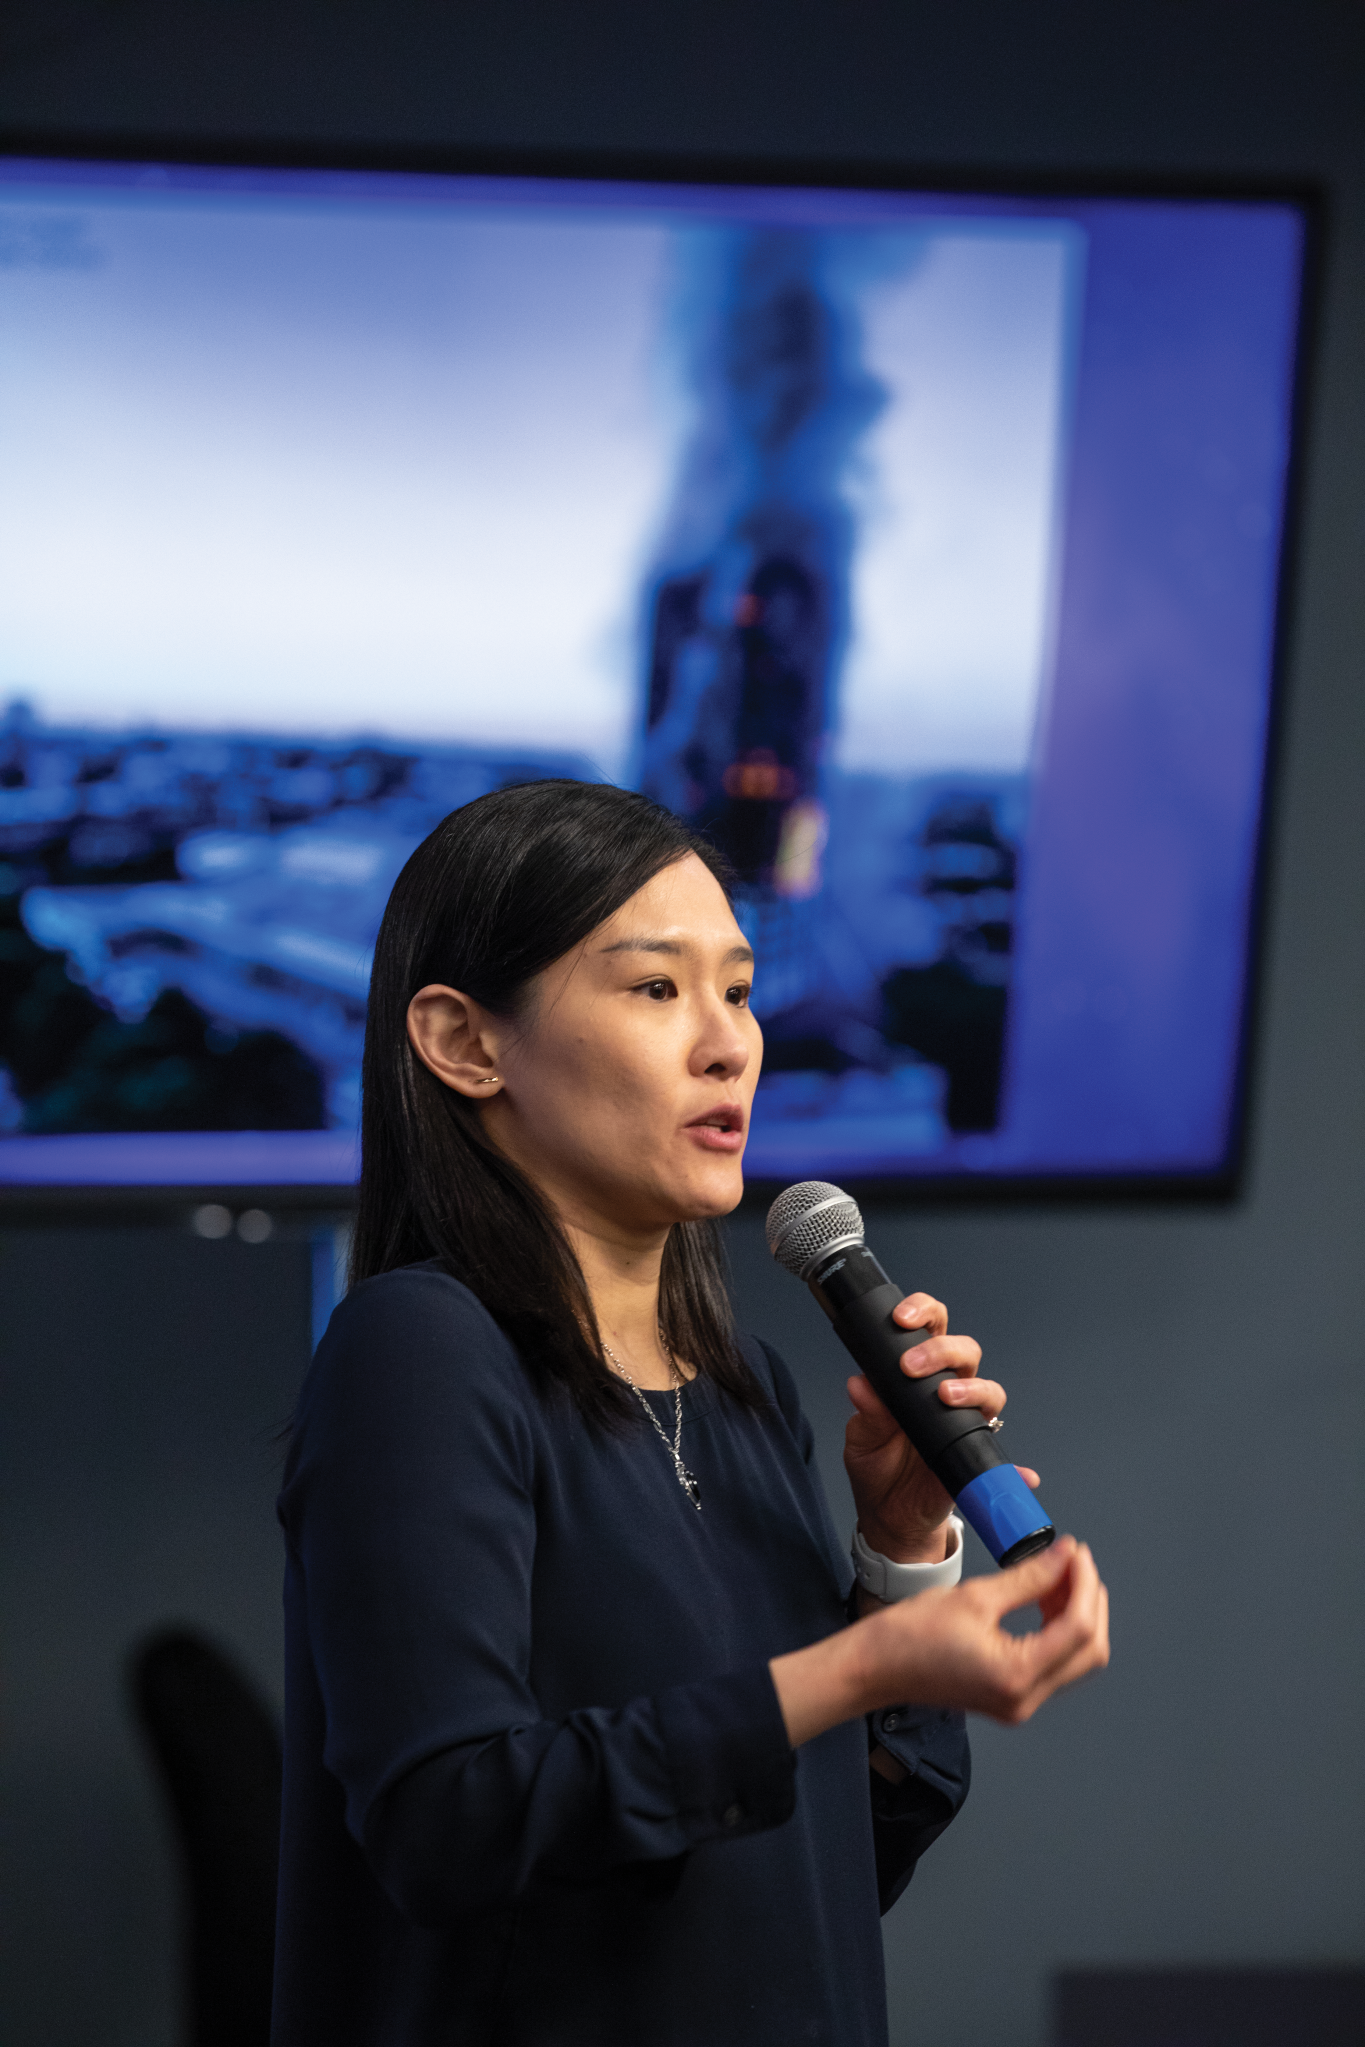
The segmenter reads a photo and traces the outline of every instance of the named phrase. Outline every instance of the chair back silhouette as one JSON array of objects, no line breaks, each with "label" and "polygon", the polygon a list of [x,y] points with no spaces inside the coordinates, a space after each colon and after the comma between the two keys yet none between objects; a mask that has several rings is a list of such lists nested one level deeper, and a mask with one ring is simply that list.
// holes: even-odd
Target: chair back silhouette
[{"label": "chair back silhouette", "polygon": [[184,1888],[185,2047],[269,2047],[282,1765],[280,1738],[273,1717],[245,1678],[216,1646],[188,1629],[167,1629],[141,1641],[130,1656],[129,1677],[135,1713],[158,1767],[179,1837]]}]

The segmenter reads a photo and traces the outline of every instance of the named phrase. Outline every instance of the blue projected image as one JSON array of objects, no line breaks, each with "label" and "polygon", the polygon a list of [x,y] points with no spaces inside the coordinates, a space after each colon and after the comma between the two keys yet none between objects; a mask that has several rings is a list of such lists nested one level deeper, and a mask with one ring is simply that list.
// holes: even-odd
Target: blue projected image
[{"label": "blue projected image", "polygon": [[[37,951],[65,959],[65,976],[94,1002],[96,1030],[22,1101],[10,1083],[10,1126],[34,1133],[122,1128],[352,1129],[358,1123],[360,1062],[372,944],[390,888],[412,848],[450,809],[510,780],[592,773],[574,756],[405,755],[380,748],[157,736],[114,746],[92,734],[36,735],[11,711],[4,758],[20,766],[25,782],[0,793],[0,818],[7,840],[41,845],[55,876],[21,889],[18,913]],[[13,1061],[29,1079],[59,1053],[49,1036],[29,1037],[22,1002],[12,1018]],[[129,878],[160,868],[165,879]]]},{"label": "blue projected image", "polygon": [[734,866],[767,1049],[747,1163],[756,1176],[1216,1171],[1232,1136],[1288,435],[1301,225],[1291,208],[621,185],[12,163],[0,180],[0,621],[0,1179],[22,1183],[343,1183],[353,1176],[369,957],[388,890],[410,850],[453,807],[506,782],[567,774],[636,785],[715,838]]}]

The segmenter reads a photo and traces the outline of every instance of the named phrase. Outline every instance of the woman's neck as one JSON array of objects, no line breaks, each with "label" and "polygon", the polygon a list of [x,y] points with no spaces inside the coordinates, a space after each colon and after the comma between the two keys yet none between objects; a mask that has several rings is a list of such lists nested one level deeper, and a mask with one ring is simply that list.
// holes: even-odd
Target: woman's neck
[{"label": "woman's neck", "polygon": [[672,1363],[659,1338],[659,1284],[666,1231],[642,1241],[626,1241],[581,1225],[565,1225],[586,1283],[603,1342],[638,1386],[664,1390],[674,1383]]}]

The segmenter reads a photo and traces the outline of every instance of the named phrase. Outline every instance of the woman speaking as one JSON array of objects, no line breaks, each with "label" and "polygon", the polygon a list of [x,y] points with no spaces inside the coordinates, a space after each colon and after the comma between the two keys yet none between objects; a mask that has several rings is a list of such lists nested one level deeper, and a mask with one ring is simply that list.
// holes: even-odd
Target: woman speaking
[{"label": "woman speaking", "polygon": [[[960,1585],[960,1534],[949,1500],[860,1377],[845,1445],[864,1569],[886,1596],[848,1602],[852,1572],[832,1527],[791,1375],[767,1344],[733,1331],[714,1221],[736,1207],[762,1037],[748,1001],[753,965],[714,850],[645,798],[607,786],[548,781],[493,793],[452,814],[414,853],[395,886],[377,943],[364,1057],[363,1160],[351,1287],[317,1352],[296,1415],[280,1507],[286,1538],[287,1713],[274,2044],[291,2047],[873,2047],[887,2038],[879,1920],[966,1795],[965,1709],[1020,1722],[1055,1690],[1107,1661],[1107,1600],[1088,1552],[1068,1539],[1013,1570]],[[914,1294],[896,1318],[934,1333],[904,1360],[914,1374],[952,1368],[942,1396],[996,1414],[1006,1398],[934,1300]],[[1006,1612],[1037,1601],[1044,1625],[1021,1639],[1000,1627]]]}]

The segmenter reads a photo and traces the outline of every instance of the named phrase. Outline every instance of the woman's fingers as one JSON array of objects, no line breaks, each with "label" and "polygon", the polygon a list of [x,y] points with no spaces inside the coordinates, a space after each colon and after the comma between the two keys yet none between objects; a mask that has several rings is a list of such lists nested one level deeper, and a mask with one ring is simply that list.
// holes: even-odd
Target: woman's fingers
[{"label": "woman's fingers", "polygon": [[1071,1587],[1070,1578],[1065,1578],[1038,1602],[1044,1626],[1065,1611],[1071,1595]]},{"label": "woman's fingers", "polygon": [[1021,1563],[999,1573],[997,1577],[974,1580],[997,1619],[1030,1604],[1041,1603],[1048,1595],[1063,1585],[1079,1547],[1074,1537],[1064,1534],[1054,1543]]},{"label": "woman's fingers", "polygon": [[970,1337],[962,1335],[951,1336],[939,1335],[909,1349],[902,1354],[900,1361],[901,1370],[909,1377],[921,1377],[945,1370],[949,1370],[963,1377],[970,1377],[976,1373],[982,1356],[981,1346]]},{"label": "woman's fingers", "polygon": [[1020,1638],[1038,1658],[1040,1670],[1062,1661],[1092,1632],[1097,1619],[1100,1582],[1091,1552],[1085,1544],[1078,1544],[1073,1548],[1068,1574],[1053,1587],[1041,1628],[1031,1637]]},{"label": "woman's fingers", "polygon": [[1060,1666],[1078,1649],[1093,1638],[1098,1623],[1101,1585],[1093,1557],[1087,1546],[1083,1544],[1077,1547],[1072,1560],[1067,1598],[1058,1611],[1044,1622],[1037,1634],[1027,1640],[1037,1653],[1041,1672]]},{"label": "woman's fingers", "polygon": [[1005,1712],[1000,1716],[1014,1722],[1026,1719],[1055,1691],[1108,1662],[1108,1596],[1087,1546],[1079,1545],[1070,1553],[1068,1595],[1060,1609],[1033,1636],[1011,1638],[1013,1667],[1006,1681]]},{"label": "woman's fingers", "polygon": [[924,1293],[915,1293],[905,1297],[893,1310],[892,1318],[902,1329],[927,1328],[933,1335],[944,1335],[948,1325],[948,1310],[944,1304]]},{"label": "woman's fingers", "polygon": [[[975,1358],[968,1353],[963,1376],[945,1380],[938,1390],[940,1400],[950,1407],[976,1409],[990,1418],[998,1417],[1006,1407],[1008,1395],[998,1382],[975,1377],[975,1363],[980,1354],[978,1346],[970,1345]],[[897,1426],[889,1411],[866,1379],[859,1374],[847,1381],[849,1397],[860,1413],[883,1424],[890,1430]],[[917,1353],[910,1353],[902,1362],[902,1369],[910,1376],[923,1376],[909,1361]],[[970,1344],[970,1339],[951,1339],[953,1343]],[[1038,1485],[1037,1474],[1028,1478],[1031,1484]]]},{"label": "woman's fingers", "polygon": [[1007,1396],[1003,1388],[996,1382],[973,1376],[946,1380],[938,1389],[939,1398],[945,1405],[958,1408],[978,1408],[990,1416],[998,1415],[1006,1404]]}]

